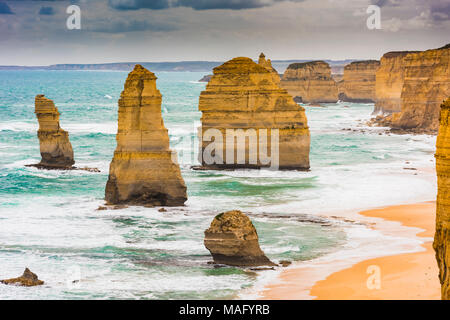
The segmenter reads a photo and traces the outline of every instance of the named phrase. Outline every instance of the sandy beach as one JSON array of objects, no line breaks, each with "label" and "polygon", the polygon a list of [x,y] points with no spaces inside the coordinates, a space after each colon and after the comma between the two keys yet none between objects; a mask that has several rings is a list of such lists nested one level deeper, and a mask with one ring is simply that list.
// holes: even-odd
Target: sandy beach
[{"label": "sandy beach", "polygon": [[[391,221],[397,221],[408,227],[416,227],[424,230],[416,235],[424,238],[423,251],[382,257],[363,261],[356,264],[349,268],[333,273],[324,280],[319,281],[311,288],[310,295],[318,299],[334,299],[343,300],[354,299],[358,300],[373,299],[382,299],[386,300],[399,299],[440,299],[440,286],[438,278],[438,270],[432,246],[432,239],[435,229],[435,202],[427,202],[411,205],[401,205],[359,212],[363,216],[380,218]],[[295,285],[302,282],[302,269],[291,268],[282,272],[279,278],[279,282],[268,285],[261,294],[263,299],[298,299],[303,297],[298,294],[299,290]],[[368,267],[379,271],[379,286],[373,281],[375,273],[368,273]]]}]

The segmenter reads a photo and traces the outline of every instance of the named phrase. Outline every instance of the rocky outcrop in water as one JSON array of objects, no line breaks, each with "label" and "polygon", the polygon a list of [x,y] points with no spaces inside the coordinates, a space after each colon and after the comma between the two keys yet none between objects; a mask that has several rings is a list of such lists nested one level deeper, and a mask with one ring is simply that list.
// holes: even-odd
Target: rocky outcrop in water
[{"label": "rocky outcrop in water", "polygon": [[294,63],[288,66],[282,78],[280,85],[288,91],[298,102],[311,103],[335,103],[338,99],[338,89],[336,84],[331,75],[331,68],[325,61],[313,61],[312,62],[300,63]]},{"label": "rocky outcrop in water", "polygon": [[443,100],[450,96],[450,44],[444,47],[417,53],[408,54],[405,58],[405,77],[401,97],[402,101],[400,117],[394,122],[392,128],[397,129],[424,132],[437,132],[439,125],[439,118],[440,106]]},{"label": "rocky outcrop in water", "polygon": [[199,81],[200,82],[209,82],[212,76],[213,75],[206,75],[202,77]]},{"label": "rocky outcrop in water", "polygon": [[339,97],[342,101],[368,103],[375,101],[375,75],[380,63],[378,60],[369,60],[367,61],[356,61],[349,64],[344,67],[343,83],[340,85],[343,95]]},{"label": "rocky outcrop in water", "polygon": [[43,285],[44,281],[38,279],[38,276],[32,272],[27,268],[26,268],[24,272],[20,277],[2,280],[0,280],[0,283],[6,284],[6,285],[27,286],[27,287],[34,286]]},{"label": "rocky outcrop in water", "polygon": [[142,205],[182,206],[187,199],[186,187],[176,160],[176,154],[169,149],[169,137],[161,115],[161,103],[162,97],[156,86],[156,75],[137,64],[134,69],[128,76],[119,100],[118,131],[116,137],[117,145],[110,167],[109,177],[106,185],[105,198],[108,204],[118,204],[126,203]]},{"label": "rocky outcrop in water", "polygon": [[[269,167],[279,169],[305,170],[309,168],[310,135],[304,108],[296,104],[286,90],[279,87],[274,79],[274,74],[245,56],[233,59],[214,69],[214,75],[200,96],[198,109],[202,111],[200,144],[203,168],[220,169],[249,168]],[[213,159],[208,159],[204,156],[209,152]],[[236,135],[235,140],[232,134]]]},{"label": "rocky outcrop in water", "polygon": [[405,71],[405,58],[409,53],[413,53],[418,51],[401,51],[397,52],[389,52],[383,55],[380,61],[380,65],[376,73],[375,93],[376,95],[374,114],[390,114],[394,112],[399,112],[401,109],[401,95],[404,81]]},{"label": "rocky outcrop in water", "polygon": [[59,116],[60,114],[53,101],[47,98],[43,95],[37,95],[35,98],[35,111],[39,124],[38,136],[40,144],[41,162],[33,166],[40,168],[53,169],[65,169],[72,168],[74,161],[74,155],[68,132],[61,129],[59,122]]},{"label": "rocky outcrop in water", "polygon": [[224,264],[234,266],[276,266],[264,254],[259,245],[257,232],[250,219],[239,210],[222,213],[216,216],[211,223],[210,227],[205,232],[204,245],[210,252],[216,264]]},{"label": "rocky outcrop in water", "polygon": [[436,167],[438,182],[437,207],[436,226],[436,232],[433,246],[436,252],[436,257],[440,271],[439,275],[442,288],[442,299],[450,300],[450,97],[441,105],[440,118],[440,126],[436,146]]}]

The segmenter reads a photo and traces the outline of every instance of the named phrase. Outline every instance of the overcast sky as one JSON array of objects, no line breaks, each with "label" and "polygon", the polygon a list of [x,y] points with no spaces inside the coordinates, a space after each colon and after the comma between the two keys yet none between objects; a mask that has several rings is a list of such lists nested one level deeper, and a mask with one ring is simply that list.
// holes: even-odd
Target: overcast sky
[{"label": "overcast sky", "polygon": [[[237,56],[248,56],[254,58],[262,51],[270,59],[379,59],[383,53],[395,50],[421,50],[443,46],[450,41],[450,0],[56,0],[50,1],[0,0],[0,65],[44,65],[60,63],[88,63],[197,60],[224,61]],[[67,15],[66,8],[73,3],[81,7],[81,30],[68,30],[66,26]],[[381,9],[381,30],[369,30],[365,24],[369,14],[365,13],[370,4],[377,4]]]}]

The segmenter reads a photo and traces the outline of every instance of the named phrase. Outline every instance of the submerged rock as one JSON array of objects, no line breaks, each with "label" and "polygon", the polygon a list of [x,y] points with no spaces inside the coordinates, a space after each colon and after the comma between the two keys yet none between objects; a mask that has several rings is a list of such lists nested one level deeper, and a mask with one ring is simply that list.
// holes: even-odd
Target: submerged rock
[{"label": "submerged rock", "polygon": [[440,272],[439,273],[440,282],[442,286],[441,292],[443,300],[450,300],[450,124],[450,97],[441,105],[440,124],[439,133],[437,138],[436,149],[436,167],[438,182],[437,207],[436,226],[436,231],[433,246],[436,252],[436,257]]},{"label": "submerged rock", "polygon": [[118,132],[116,136],[117,144],[113,159],[110,165],[110,170],[105,192],[105,198],[108,204],[122,204],[126,203],[140,205],[165,206],[181,206],[187,200],[186,187],[176,160],[176,153],[170,150],[168,132],[164,125],[161,113],[161,103],[162,97],[156,86],[156,76],[151,72],[140,65],[136,65],[134,69],[127,77],[123,91],[119,100]]},{"label": "submerged rock", "polygon": [[331,69],[328,63],[321,61],[312,61],[310,62],[290,64],[286,70],[281,80],[280,86],[286,89],[298,102],[309,103],[335,103],[338,99],[338,87],[331,75]]},{"label": "submerged rock", "polygon": [[29,287],[32,286],[44,285],[44,281],[38,279],[38,276],[32,272],[27,268],[26,268],[24,272],[20,277],[2,280],[0,280],[0,284],[1,283],[8,285],[27,286]]},{"label": "submerged rock", "polygon": [[35,111],[39,124],[38,136],[40,144],[41,162],[33,166],[40,168],[57,169],[64,169],[73,168],[74,160],[74,156],[72,146],[69,140],[69,133],[60,128],[59,119],[60,114],[54,104],[53,101],[40,94],[35,97]]},{"label": "submerged rock", "polygon": [[265,256],[259,245],[257,232],[250,219],[240,211],[235,210],[222,213],[216,216],[211,223],[210,227],[205,232],[204,245],[210,252],[216,264],[224,264],[234,266],[277,266]]}]

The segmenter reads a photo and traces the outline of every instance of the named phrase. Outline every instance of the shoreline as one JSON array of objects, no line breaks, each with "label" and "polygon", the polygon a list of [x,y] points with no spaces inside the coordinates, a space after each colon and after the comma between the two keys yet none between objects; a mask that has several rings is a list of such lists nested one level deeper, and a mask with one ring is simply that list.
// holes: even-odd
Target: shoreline
[{"label": "shoreline", "polygon": [[[333,271],[324,278],[308,285],[308,294],[305,296],[305,282],[309,281],[307,276],[313,273],[312,267],[298,265],[281,271],[276,280],[277,282],[272,281],[258,292],[261,299],[305,299],[309,298],[323,300],[329,299],[344,300],[353,299],[357,300],[374,299],[440,299],[440,284],[438,278],[438,269],[435,258],[432,244],[435,227],[435,201],[429,201],[415,204],[397,205],[358,212],[364,218],[378,218],[385,222],[400,222],[402,227],[409,227],[408,232],[414,231],[413,235],[420,241],[422,250],[409,253],[386,255],[369,259],[364,259],[349,266],[342,265],[338,271]],[[380,288],[369,289],[368,280],[371,274],[367,273],[369,267],[377,269],[380,273]],[[394,234],[402,233],[398,228],[394,230],[382,228],[383,233]]]}]

